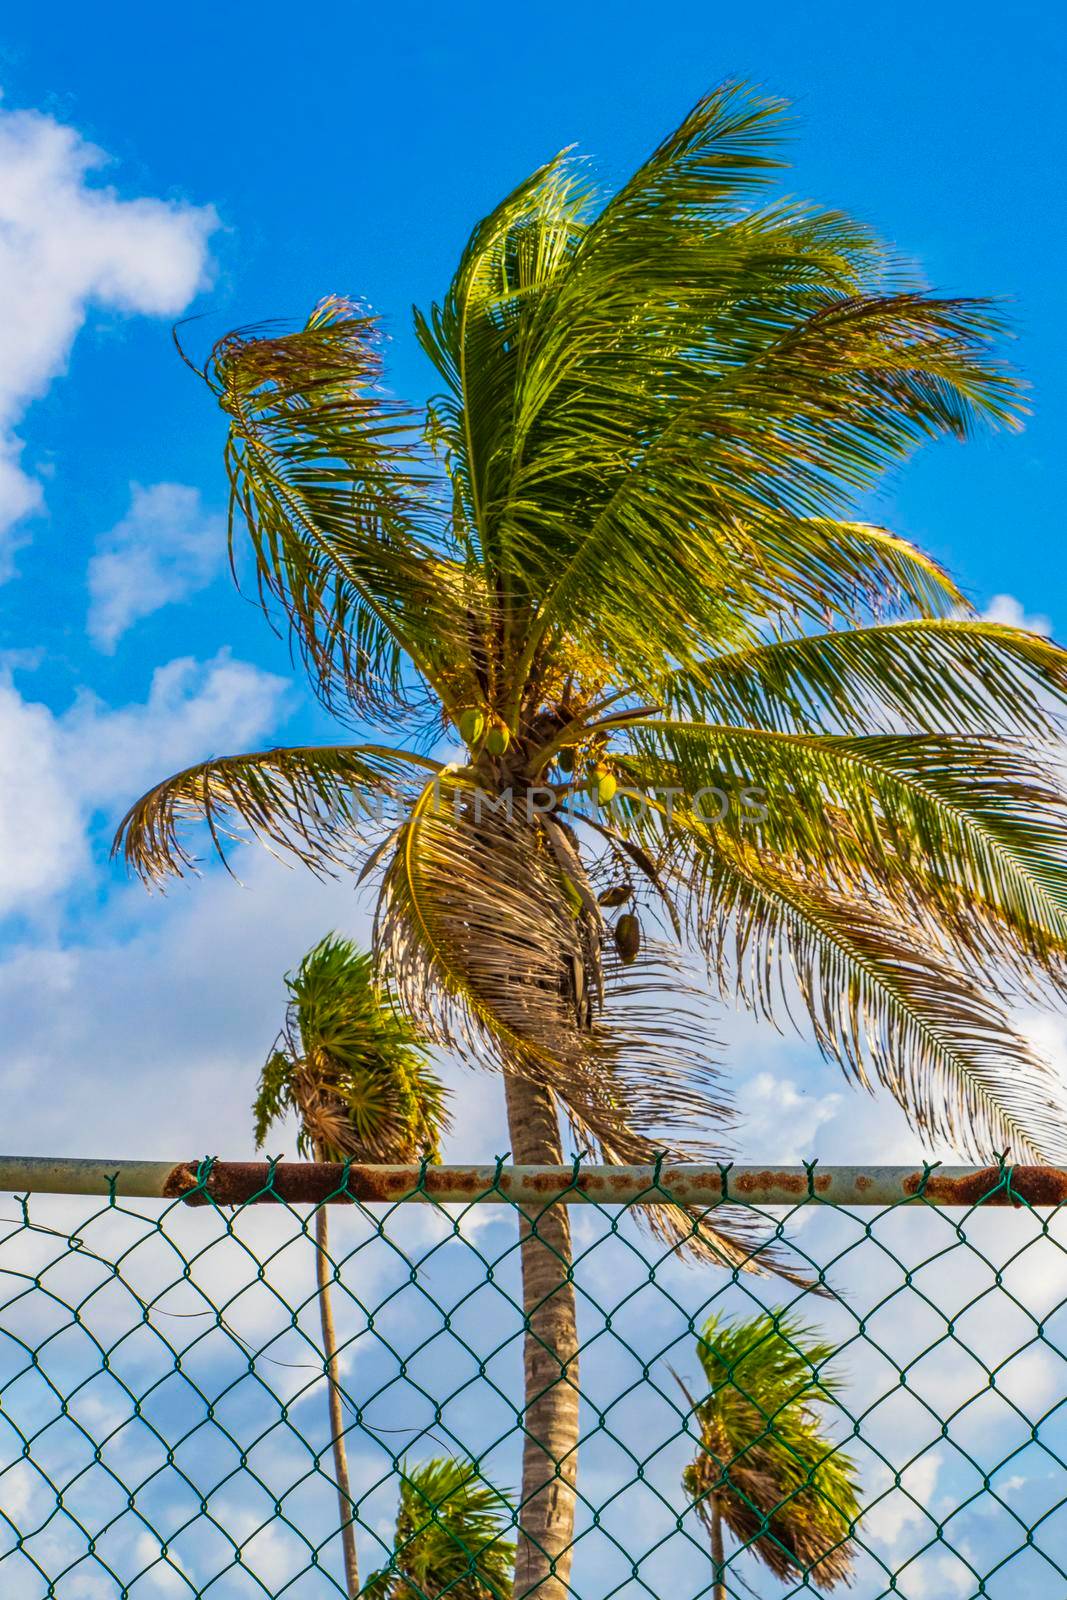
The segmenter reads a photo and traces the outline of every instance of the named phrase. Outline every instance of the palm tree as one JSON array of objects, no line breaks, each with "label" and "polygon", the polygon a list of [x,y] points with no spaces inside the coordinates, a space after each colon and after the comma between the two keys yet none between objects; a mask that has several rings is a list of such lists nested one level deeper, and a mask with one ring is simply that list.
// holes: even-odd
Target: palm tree
[{"label": "palm tree", "polygon": [[[1067,690],[1067,655],[1048,639],[978,619],[950,577],[917,548],[852,512],[857,496],[925,439],[1018,419],[1019,388],[994,355],[997,314],[986,302],[931,296],[867,229],[838,212],[766,196],[782,107],[735,84],[708,95],[606,204],[595,202],[585,167],[565,153],[536,172],[474,229],[444,299],[415,325],[444,391],[420,414],[383,395],[376,320],[351,302],[324,300],[300,331],[243,330],[220,340],[202,372],[228,418],[233,554],[249,546],[264,607],[282,612],[320,696],[343,720],[369,720],[408,741],[274,750],[209,760],[161,783],[130,809],[116,841],[133,868],[153,879],[192,865],[181,823],[205,816],[216,844],[247,830],[321,871],[347,869],[377,840],[364,869],[378,872],[375,952],[405,1006],[437,1040],[504,1074],[512,1158],[530,1164],[562,1160],[561,1107],[580,1142],[610,1162],[645,1162],[655,1150],[706,1153],[682,1134],[726,1117],[701,1018],[687,1000],[695,951],[723,990],[775,1018],[805,1005],[821,1048],[863,1086],[886,1085],[927,1138],[1056,1158],[1065,1152],[1062,1090],[1011,1021],[1012,995],[1039,977],[1062,981],[1067,940],[1066,799],[1047,753]],[[559,1600],[570,1569],[578,1431],[576,1325],[565,1205],[523,1222],[526,1414],[516,1592]],[[663,1206],[647,1214],[664,1235],[732,1267],[752,1262],[754,1236],[720,1216],[712,1229]],[[449,727],[465,748],[452,762],[429,755]],[[382,840],[384,802],[397,809]]]},{"label": "palm tree", "polygon": [[[291,1113],[298,1119],[298,1152],[319,1161],[408,1162],[425,1155],[436,1160],[440,1137],[447,1129],[446,1090],[430,1069],[417,1031],[375,979],[373,958],[342,939],[329,935],[313,948],[286,981],[289,997],[285,1024],[262,1070],[254,1111],[257,1146],[261,1148],[273,1124]],[[334,1270],[329,1253],[328,1206],[320,1205],[315,1214],[317,1284],[347,1593],[354,1598],[360,1591],[341,1389],[337,1377],[339,1355],[330,1288]]]},{"label": "palm tree", "polygon": [[482,1478],[473,1463],[456,1458],[437,1458],[410,1469],[402,1463],[393,1560],[389,1567],[371,1576],[364,1593],[368,1600],[456,1600],[509,1600],[514,1546],[504,1538],[504,1529],[512,1524],[512,1510],[506,1498]]},{"label": "palm tree", "polygon": [[779,1310],[732,1322],[715,1315],[708,1320],[698,1342],[698,1355],[709,1385],[708,1396],[696,1404],[682,1385],[700,1430],[700,1451],[683,1475],[683,1486],[709,1531],[713,1572],[713,1600],[727,1600],[724,1527],[779,1579],[806,1578],[822,1590],[850,1580],[854,1557],[851,1535],[860,1510],[855,1465],[825,1432],[822,1413],[842,1384],[827,1368],[835,1347],[815,1337],[800,1321]]}]

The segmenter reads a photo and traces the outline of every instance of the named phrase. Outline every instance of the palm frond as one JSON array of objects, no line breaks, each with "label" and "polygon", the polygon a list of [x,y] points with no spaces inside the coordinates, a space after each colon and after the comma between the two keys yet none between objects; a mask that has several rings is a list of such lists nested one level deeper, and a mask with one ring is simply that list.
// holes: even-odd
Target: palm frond
[{"label": "palm frond", "polygon": [[1067,1157],[1067,1104],[1056,1074],[1018,1030],[985,979],[973,977],[956,962],[946,941],[936,942],[927,927],[906,921],[875,894],[846,896],[755,849],[729,848],[721,840],[700,893],[709,909],[700,932],[714,973],[763,1016],[791,1020],[793,983],[810,1018],[820,1050],[866,1087],[874,1079],[890,1091],[920,1135],[986,1160],[994,1151],[1009,1150],[1019,1159],[1058,1162]]},{"label": "palm frond", "polygon": [[[558,289],[540,308],[519,465],[511,480],[510,547],[544,597],[527,660],[548,628],[599,625],[599,637],[629,636],[634,616],[645,614],[646,664],[655,649],[684,656],[679,629],[687,615],[698,638],[711,636],[724,617],[707,614],[708,599],[735,604],[759,594],[765,544],[772,574],[777,551],[789,552],[795,523],[837,519],[857,490],[926,436],[968,431],[980,416],[1008,422],[1016,415],[1017,389],[992,352],[998,319],[985,303],[931,298],[910,284],[888,295],[875,288],[891,265],[886,251],[865,230],[836,214],[783,204],[753,212],[740,205],[766,177],[779,107],[736,85],[707,97],[602,212],[560,269]],[[634,604],[625,603],[625,572],[636,563]]]},{"label": "palm frond", "polygon": [[464,570],[443,540],[444,519],[433,503],[433,475],[419,453],[414,414],[379,395],[380,357],[376,321],[349,302],[335,298],[323,302],[299,331],[237,330],[218,342],[204,375],[231,423],[225,460],[231,488],[231,552],[236,557],[237,528],[242,524],[252,546],[262,598],[281,605],[313,682],[330,706],[394,712],[408,703],[404,664],[411,663],[447,702],[450,690],[437,671],[443,640],[463,635],[464,612],[459,600]]},{"label": "palm frond", "polygon": [[[564,886],[564,867],[543,827],[528,821],[519,805],[508,814],[481,814],[479,793],[459,776],[451,786],[428,787],[406,826],[386,876],[375,937],[379,958],[407,1011],[424,1019],[433,1039],[476,1067],[492,1064],[551,1088],[580,1140],[610,1162],[649,1163],[660,1152],[713,1159],[712,1147],[686,1135],[731,1121],[726,1098],[709,1053],[705,1020],[671,951],[648,941],[638,964],[624,969],[603,946],[603,931],[595,900],[588,890],[579,912]],[[712,1217],[665,1203],[642,1208],[642,1220],[672,1248],[733,1268],[798,1277],[788,1261],[744,1214]],[[577,854],[564,858],[572,871],[585,875]]]},{"label": "palm frond", "polygon": [[383,882],[375,935],[376,950],[408,1011],[426,1018],[438,1042],[465,1055],[511,1056],[516,1070],[529,1063],[557,1078],[578,1067],[582,1056],[572,972],[596,960],[582,921],[574,917],[559,867],[541,832],[523,814],[523,808],[503,802],[499,815],[473,781],[462,774],[449,774],[424,788],[405,822]]},{"label": "palm frond", "polygon": [[272,1125],[293,1112],[299,1120],[298,1147],[301,1154],[328,1161],[358,1160],[401,1164],[422,1158],[439,1159],[440,1140],[449,1127],[448,1092],[431,1068],[421,1034],[377,978],[372,958],[349,941],[330,935],[319,942],[286,980],[289,997],[286,1023],[263,1069],[254,1108],[256,1144],[261,1148]]},{"label": "palm frond", "polygon": [[495,585],[502,585],[506,599],[521,582],[522,572],[506,565],[501,518],[507,509],[513,452],[522,427],[518,413],[525,398],[524,383],[532,355],[531,330],[541,313],[543,300],[575,250],[583,232],[589,190],[578,165],[564,152],[529,177],[476,226],[464,250],[445,299],[426,316],[416,312],[416,332],[449,389],[431,405],[431,441],[445,456],[455,491],[454,510],[459,534]]},{"label": "palm frond", "polygon": [[1054,736],[1062,730],[1062,710],[1067,699],[1067,653],[1053,641],[1026,630],[971,618],[922,618],[776,640],[725,654],[676,675],[671,686],[671,702],[687,715],[786,732],[872,732],[903,724],[909,731]]},{"label": "palm frond", "polygon": [[401,1462],[400,1496],[396,1522],[395,1547],[390,1565],[372,1576],[363,1592],[370,1600],[507,1600],[511,1592],[511,1568],[515,1547],[505,1533],[515,1523],[511,1501],[484,1478],[475,1463],[451,1456],[414,1465]]},{"label": "palm frond", "polygon": [[[712,832],[746,839],[842,891],[864,897],[873,886],[905,916],[938,918],[960,947],[978,961],[1002,960],[1025,970],[1061,968],[1067,947],[1067,793],[1052,784],[1049,764],[1019,747],[993,739],[924,735],[821,736],[664,721],[631,729],[638,753],[630,769],[643,790],[673,787],[693,801],[716,791],[731,800]],[[674,833],[678,850],[701,855],[710,831],[699,825]],[[763,814],[756,818],[737,805],[737,796],[755,791],[763,798]]]},{"label": "palm frond", "polygon": [[822,1590],[850,1580],[855,1554],[852,1534],[861,1510],[856,1466],[826,1428],[826,1415],[841,1379],[828,1368],[834,1349],[787,1312],[776,1310],[732,1322],[716,1315],[709,1319],[698,1340],[698,1354],[709,1384],[709,1395],[692,1408],[702,1436],[697,1457],[683,1475],[683,1484],[702,1518],[709,1523],[715,1509],[743,1547],[782,1580],[802,1576]]},{"label": "palm frond", "polygon": [[375,802],[385,799],[402,802],[410,787],[412,770],[436,769],[437,764],[414,753],[380,746],[339,745],[281,748],[213,759],[181,771],[149,791],[128,810],[116,833],[111,853],[122,854],[128,866],[149,883],[196,869],[196,860],[183,841],[182,828],[189,821],[204,821],[218,854],[226,860],[225,842],[240,839],[242,828],[265,845],[296,858],[316,872],[328,872],[343,864],[350,865],[359,840],[380,825]]}]

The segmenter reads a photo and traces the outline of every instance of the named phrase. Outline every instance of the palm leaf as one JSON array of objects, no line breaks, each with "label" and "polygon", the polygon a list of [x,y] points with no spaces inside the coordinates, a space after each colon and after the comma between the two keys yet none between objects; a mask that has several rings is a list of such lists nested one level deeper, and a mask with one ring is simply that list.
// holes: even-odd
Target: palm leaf
[{"label": "palm leaf", "polygon": [[826,1430],[824,1412],[842,1383],[828,1367],[834,1348],[785,1311],[775,1310],[732,1322],[714,1315],[703,1328],[697,1350],[710,1388],[707,1398],[691,1407],[701,1433],[701,1449],[683,1476],[683,1484],[706,1523],[716,1508],[737,1540],[779,1579],[805,1578],[824,1590],[850,1580],[855,1554],[852,1533],[860,1514],[856,1466]]},{"label": "palm leaf", "polygon": [[[406,1010],[423,1019],[434,1040],[481,1069],[488,1063],[552,1088],[580,1142],[611,1163],[648,1163],[663,1150],[679,1158],[713,1159],[712,1148],[686,1132],[731,1121],[718,1073],[709,1057],[706,1021],[670,949],[647,942],[638,965],[624,969],[600,947],[599,912],[575,911],[561,883],[564,871],[545,830],[526,820],[519,805],[508,815],[481,816],[468,781],[456,776],[453,788],[426,789],[406,826],[385,879],[375,938],[379,959]],[[749,1216],[691,1212],[668,1202],[641,1208],[641,1219],[669,1246],[733,1268],[797,1276]],[[564,858],[573,871],[585,872],[576,856]]]},{"label": "palm leaf", "polygon": [[962,732],[1049,736],[1060,731],[1062,706],[1067,698],[1067,653],[1051,640],[1022,629],[969,618],[921,618],[765,642],[708,660],[672,681],[671,701],[683,711],[708,719],[791,732],[819,732],[835,726],[841,732],[870,732],[893,721],[915,731],[936,732],[947,727]]},{"label": "palm leaf", "polygon": [[237,829],[244,828],[262,843],[298,858],[313,870],[326,871],[350,862],[358,840],[380,824],[374,802],[386,799],[401,802],[407,790],[412,769],[436,768],[438,764],[414,753],[377,746],[336,746],[280,748],[219,758],[189,767],[154,787],[130,808],[116,832],[113,848],[145,881],[159,881],[195,868],[196,860],[181,839],[181,826],[189,820],[205,820],[215,847],[225,861],[225,842],[242,837]]},{"label": "palm leaf", "polygon": [[714,911],[701,930],[711,964],[726,988],[736,982],[744,999],[767,1017],[789,1018],[792,977],[823,1053],[868,1087],[872,1076],[893,1094],[920,1135],[988,1160],[992,1151],[1009,1150],[1019,1159],[1057,1162],[1066,1156],[1064,1092],[1053,1071],[1015,1027],[985,980],[977,980],[954,963],[950,950],[920,924],[906,922],[876,897],[843,896],[815,877],[803,878],[788,866],[752,850],[726,849],[722,841],[701,889]]},{"label": "palm leaf", "polygon": [[403,667],[409,660],[447,700],[447,684],[435,683],[435,665],[443,638],[462,631],[463,613],[457,593],[463,568],[450,578],[450,551],[442,541],[443,518],[432,502],[433,477],[418,453],[413,414],[379,396],[380,358],[376,322],[346,300],[324,300],[301,331],[238,330],[217,343],[204,375],[231,422],[226,461],[231,488],[231,552],[236,556],[236,528],[243,523],[251,544],[263,599],[279,602],[314,681],[328,704],[391,711],[408,704]]},{"label": "palm leaf", "polygon": [[299,1120],[298,1147],[301,1154],[325,1161],[356,1160],[404,1164],[424,1157],[438,1159],[441,1138],[449,1130],[448,1092],[431,1069],[421,1034],[378,979],[371,956],[332,934],[319,942],[286,979],[289,998],[286,1021],[262,1071],[254,1109],[256,1145],[261,1148],[272,1126],[292,1112]]},{"label": "palm leaf", "polygon": [[[979,961],[1003,960],[1032,971],[1035,961],[1057,971],[1067,950],[1067,796],[1049,783],[1048,766],[1022,749],[996,740],[926,735],[810,736],[691,723],[656,722],[636,725],[632,733],[639,755],[628,765],[643,789],[676,787],[692,799],[716,789],[736,796],[751,788],[765,795],[765,815],[755,820],[732,804],[714,831],[743,836],[843,891],[861,894],[873,883],[904,915],[928,913],[940,919],[963,950]],[[698,826],[676,835],[677,849],[701,855],[709,830]]]},{"label": "palm leaf", "polygon": [[509,1499],[485,1480],[474,1463],[458,1458],[437,1458],[416,1466],[401,1463],[401,1479],[394,1552],[389,1566],[372,1576],[363,1592],[371,1600],[487,1600],[507,1600],[511,1592],[510,1576],[515,1547],[504,1534],[515,1521]]},{"label": "palm leaf", "polygon": [[[468,547],[495,581],[504,571],[500,517],[507,504],[510,456],[519,426],[516,409],[523,392],[522,380],[529,354],[529,326],[539,313],[541,300],[571,256],[583,230],[586,190],[576,167],[564,153],[535,172],[476,226],[465,248],[443,304],[432,306],[428,317],[416,312],[416,332],[449,389],[433,403],[431,419],[433,443],[445,452],[455,491],[458,528]],[[510,570],[509,587],[522,573]]]}]

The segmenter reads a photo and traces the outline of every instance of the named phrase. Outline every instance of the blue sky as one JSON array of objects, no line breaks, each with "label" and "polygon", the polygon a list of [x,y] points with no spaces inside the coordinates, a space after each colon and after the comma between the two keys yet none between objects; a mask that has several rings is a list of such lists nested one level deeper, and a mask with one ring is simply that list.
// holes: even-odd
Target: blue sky
[{"label": "blue sky", "polygon": [[[845,16],[780,5],[730,17],[701,6],[538,8],[534,19],[485,7],[318,8],[302,30],[288,9],[272,3],[166,12],[111,6],[107,26],[74,4],[6,20],[0,67],[0,570],[6,571],[0,623],[0,995],[14,1019],[4,1057],[9,1143],[35,1150],[245,1148],[250,1084],[277,1022],[281,973],[329,926],[360,930],[363,915],[348,886],[325,886],[248,853],[242,890],[216,871],[165,899],[148,897],[106,861],[107,838],[126,804],[154,779],[198,757],[255,744],[328,737],[329,724],[291,674],[286,647],[231,589],[222,562],[222,418],[170,347],[170,323],[188,313],[194,349],[239,322],[301,316],[327,291],[363,295],[385,319],[395,391],[422,399],[431,379],[411,333],[410,306],[440,294],[471,224],[534,165],[572,141],[592,155],[607,187],[622,178],[704,89],[730,73],[753,77],[795,102],[790,190],[856,211],[923,263],[937,288],[1007,297],[1019,332],[1014,355],[1033,386],[1034,414],[1025,434],[932,448],[883,487],[876,514],[946,560],[980,604],[1057,625],[1067,614],[1058,554],[1067,400],[1059,276],[1065,253],[1054,138],[1064,68],[1051,7],[1002,15],[956,5],[867,15],[862,33]],[[810,1049],[728,1017],[722,1024],[744,1110],[743,1154],[773,1155],[915,1148],[894,1111],[859,1109]],[[462,1153],[494,1153],[503,1143],[496,1087],[467,1091]],[[1061,1023],[1042,1020],[1046,1043],[1067,1056]],[[174,1100],[177,1074],[196,1088]]]},{"label": "blue sky", "polygon": [[[147,896],[106,861],[107,838],[123,808],[155,778],[204,755],[255,744],[327,737],[329,725],[291,675],[286,648],[231,590],[221,561],[222,419],[170,347],[170,322],[189,313],[194,348],[239,322],[302,315],[325,292],[362,295],[386,318],[395,390],[419,400],[430,380],[410,332],[410,305],[439,295],[471,224],[534,165],[572,141],[595,158],[607,186],[620,179],[707,86],[732,73],[755,78],[796,104],[791,190],[856,212],[921,261],[938,289],[1005,296],[1019,332],[1013,355],[1032,385],[1033,416],[1024,435],[930,449],[883,488],[877,515],[945,560],[981,606],[1067,634],[1067,583],[1059,556],[1067,397],[1061,281],[1066,250],[1057,141],[1065,83],[1054,7],[912,6],[866,11],[775,4],[744,12],[697,5],[317,7],[302,17],[276,3],[92,8],[63,3],[6,17],[0,43],[0,972],[4,1144],[31,1153],[173,1156],[247,1153],[253,1078],[281,1018],[283,972],[330,926],[359,932],[366,912],[347,885],[322,885],[249,852],[240,888],[216,869],[165,898]],[[718,1023],[744,1115],[739,1154],[781,1160],[911,1160],[918,1147],[893,1108],[856,1100],[811,1049],[728,1015]],[[484,1158],[506,1148],[497,1085],[457,1078],[461,1111],[453,1154]],[[1067,1065],[1067,1028],[1055,1018],[1031,1022],[1054,1058]]]}]

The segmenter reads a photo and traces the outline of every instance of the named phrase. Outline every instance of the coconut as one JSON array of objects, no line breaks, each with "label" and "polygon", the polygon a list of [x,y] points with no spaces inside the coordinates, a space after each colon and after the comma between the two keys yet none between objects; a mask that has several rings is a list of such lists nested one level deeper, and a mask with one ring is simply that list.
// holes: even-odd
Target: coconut
[{"label": "coconut", "polygon": [[616,777],[604,763],[597,763],[592,769],[588,789],[589,794],[601,807],[609,804],[616,794],[618,786]]},{"label": "coconut", "polygon": [[640,950],[641,940],[640,923],[635,915],[628,913],[619,918],[614,928],[614,942],[620,958],[625,964],[631,964],[636,960]]},{"label": "coconut", "polygon": [[497,719],[491,723],[486,739],[486,748],[491,755],[498,757],[504,755],[510,744],[510,731],[505,723]]},{"label": "coconut", "polygon": [[597,780],[596,798],[599,806],[607,806],[614,798],[618,788],[617,780],[614,774],[608,772]]},{"label": "coconut", "polygon": [[485,716],[482,710],[476,707],[466,708],[460,715],[457,724],[459,734],[468,748],[472,748],[479,744],[485,730]]}]

